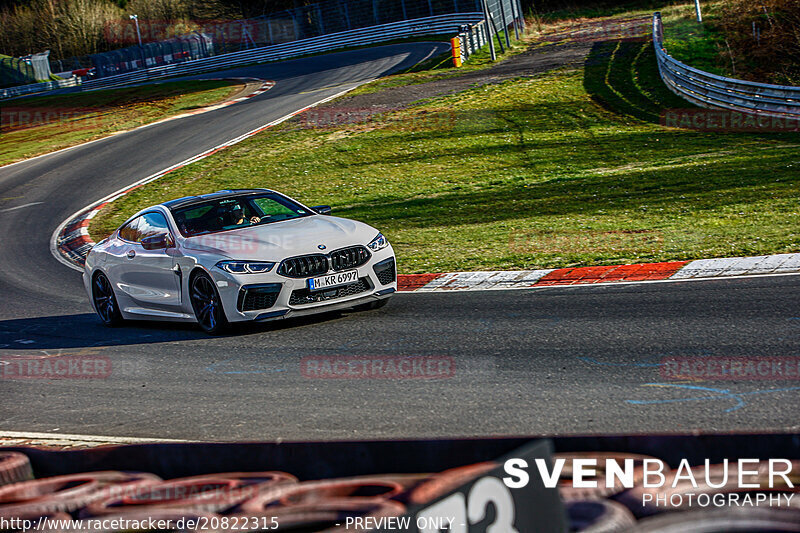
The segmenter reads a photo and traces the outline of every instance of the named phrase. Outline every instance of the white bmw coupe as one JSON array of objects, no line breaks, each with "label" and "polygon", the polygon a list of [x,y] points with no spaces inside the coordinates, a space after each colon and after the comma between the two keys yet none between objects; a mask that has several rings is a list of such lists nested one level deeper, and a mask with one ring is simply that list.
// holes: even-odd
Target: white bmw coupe
[{"label": "white bmw coupe", "polygon": [[394,251],[385,237],[371,226],[357,221],[330,216],[330,206],[307,207],[280,193],[265,189],[223,191],[173,200],[144,209],[132,217],[110,236],[93,247],[86,259],[83,277],[85,286],[95,310],[105,324],[115,326],[128,319],[195,321],[209,334],[221,333],[232,322],[273,320],[345,308],[368,309],[383,306],[397,289]]}]

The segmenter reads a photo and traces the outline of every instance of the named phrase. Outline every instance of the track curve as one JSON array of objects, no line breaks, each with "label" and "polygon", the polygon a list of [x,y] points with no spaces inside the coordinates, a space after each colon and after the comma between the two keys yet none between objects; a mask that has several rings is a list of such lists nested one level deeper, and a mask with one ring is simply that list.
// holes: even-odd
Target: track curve
[{"label": "track curve", "polygon": [[52,305],[63,300],[69,306],[82,303],[83,299],[72,275],[65,276],[63,267],[43,254],[41,244],[48,241],[57,224],[90,201],[103,197],[138,180],[287,114],[345,89],[409,66],[447,48],[442,43],[415,43],[410,45],[393,45],[320,56],[274,64],[258,65],[205,74],[194,78],[251,77],[275,80],[277,85],[267,93],[226,108],[109,137],[93,143],[21,163],[0,168],[0,198],[11,199],[2,203],[3,210],[37,202],[31,208],[0,212],[0,224],[22,228],[13,234],[0,234],[0,290],[13,296],[11,300],[31,299]]},{"label": "track curve", "polygon": [[[792,276],[651,285],[549,288],[540,290],[481,293],[399,295],[382,311],[329,316],[245,329],[232,336],[212,339],[191,328],[147,323],[109,331],[90,312],[78,275],[52,258],[48,242],[57,224],[83,206],[141,178],[348,87],[415,63],[445,46],[419,43],[381,47],[208,74],[212,76],[251,76],[276,80],[275,89],[234,106],[144,129],[0,169],[0,345],[0,368],[8,379],[0,380],[0,429],[206,440],[243,440],[427,437],[592,432],[608,433],[679,430],[796,429],[795,406],[800,395],[799,381],[701,383],[703,390],[675,382],[664,383],[658,367],[665,356],[800,356],[800,315],[796,307],[800,278]],[[108,364],[108,373],[89,379],[16,379],[27,365],[51,363],[61,355],[95,358]],[[375,369],[407,356],[427,365],[412,379],[396,379]],[[344,376],[313,372],[341,361],[371,369],[367,374]]]}]

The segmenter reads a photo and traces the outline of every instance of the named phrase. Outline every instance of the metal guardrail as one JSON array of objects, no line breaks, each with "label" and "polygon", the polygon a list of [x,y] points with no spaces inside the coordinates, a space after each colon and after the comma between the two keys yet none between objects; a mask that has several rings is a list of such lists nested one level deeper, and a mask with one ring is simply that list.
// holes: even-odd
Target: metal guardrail
[{"label": "metal guardrail", "polygon": [[74,87],[80,84],[78,76],[74,76],[63,80],[52,81],[13,87],[5,89],[0,89],[0,99],[14,97],[39,92],[47,91],[61,88]]},{"label": "metal guardrail", "polygon": [[462,27],[458,35],[460,46],[461,61],[464,62],[473,54],[479,50],[488,43],[491,37],[491,33],[485,21],[481,20],[475,24],[470,25],[466,27]]},{"label": "metal guardrail", "polygon": [[800,118],[800,87],[765,84],[729,78],[705,72],[687,65],[674,59],[667,53],[663,43],[663,27],[660,13],[656,12],[653,18],[653,38],[659,71],[662,79],[669,89],[679,96],[697,105],[707,108],[719,108],[754,114],[785,118]]},{"label": "metal guardrail", "polygon": [[[200,59],[159,67],[155,67],[84,82],[80,86],[80,90],[91,90],[147,81],[156,79],[194,74],[253,63],[261,63],[320,53],[342,48],[368,45],[384,41],[421,35],[443,33],[457,33],[462,26],[475,24],[483,19],[483,13],[469,13],[449,14],[391,23],[332,34]],[[0,99],[27,93],[21,92],[9,95],[0,89]],[[32,85],[13,88],[24,91]],[[40,91],[48,88],[43,87],[34,90]]]}]

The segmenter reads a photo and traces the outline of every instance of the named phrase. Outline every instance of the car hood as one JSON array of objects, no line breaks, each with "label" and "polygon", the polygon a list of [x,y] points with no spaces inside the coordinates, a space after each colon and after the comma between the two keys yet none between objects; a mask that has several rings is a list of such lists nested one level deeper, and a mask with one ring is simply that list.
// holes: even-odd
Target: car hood
[{"label": "car hood", "polygon": [[[187,250],[214,254],[233,259],[252,259],[278,261],[287,257],[315,253],[326,253],[338,248],[360,244],[366,245],[378,234],[377,230],[366,224],[357,221],[326,215],[316,215],[295,219],[192,237],[184,240],[183,248]],[[322,251],[320,245],[325,247]]]}]

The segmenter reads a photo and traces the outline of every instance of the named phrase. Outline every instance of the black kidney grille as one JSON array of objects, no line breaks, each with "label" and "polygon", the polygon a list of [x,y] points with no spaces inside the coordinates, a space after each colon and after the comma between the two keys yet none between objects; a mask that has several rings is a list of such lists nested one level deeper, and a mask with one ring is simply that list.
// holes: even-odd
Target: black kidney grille
[{"label": "black kidney grille", "polygon": [[321,254],[315,254],[313,255],[301,256],[287,259],[282,262],[278,270],[278,274],[292,278],[300,278],[324,274],[328,272],[329,268],[328,258]]},{"label": "black kidney grille", "polygon": [[334,251],[329,254],[332,267],[334,271],[339,271],[357,267],[363,265],[370,259],[371,255],[369,251],[363,246],[354,246],[352,247],[344,248]]}]

